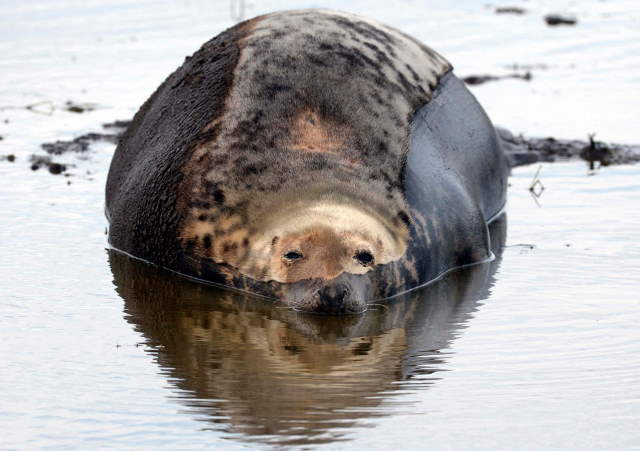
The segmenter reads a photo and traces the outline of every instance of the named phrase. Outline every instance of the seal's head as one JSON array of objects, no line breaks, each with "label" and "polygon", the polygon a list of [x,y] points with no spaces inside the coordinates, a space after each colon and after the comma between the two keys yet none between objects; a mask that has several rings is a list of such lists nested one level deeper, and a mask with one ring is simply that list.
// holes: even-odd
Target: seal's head
[{"label": "seal's head", "polygon": [[366,309],[366,301],[371,295],[371,283],[367,275],[376,265],[388,263],[400,257],[406,248],[407,232],[404,225],[394,225],[383,217],[363,207],[344,203],[323,201],[281,208],[266,217],[250,239],[250,250],[245,264],[240,267],[241,271],[261,280],[272,280],[283,284],[283,300],[297,310],[321,313],[356,313]]},{"label": "seal's head", "polygon": [[366,308],[366,302],[375,295],[372,277],[374,268],[399,259],[405,252],[409,236],[406,224],[399,218],[383,214],[371,205],[349,199],[311,195],[304,198],[299,194],[293,197],[287,196],[265,206],[262,211],[243,223],[218,219],[215,223],[196,221],[187,227],[184,235],[192,238],[191,242],[204,243],[194,249],[194,255],[234,269],[235,274],[275,288],[275,294],[294,309],[307,312],[336,314],[363,312]]}]

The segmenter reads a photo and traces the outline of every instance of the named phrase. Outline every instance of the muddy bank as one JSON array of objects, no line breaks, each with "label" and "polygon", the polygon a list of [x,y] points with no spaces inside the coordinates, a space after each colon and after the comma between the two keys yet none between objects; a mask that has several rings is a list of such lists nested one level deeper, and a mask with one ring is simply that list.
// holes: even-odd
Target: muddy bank
[{"label": "muddy bank", "polygon": [[482,75],[472,75],[463,77],[464,82],[469,85],[478,85],[486,83],[492,81],[497,81],[505,79],[518,79],[526,81],[531,81],[532,75],[530,71],[528,71],[521,74],[519,73],[513,73],[505,75],[490,75],[486,74]]},{"label": "muddy bank", "polygon": [[[46,152],[45,154],[35,153],[28,158],[28,162],[32,171],[36,171],[42,168],[46,169],[53,175],[57,175],[72,176],[75,165],[66,163],[62,163],[55,161],[55,157],[67,154],[83,154],[89,151],[93,143],[100,142],[107,142],[116,144],[124,132],[131,121],[117,121],[110,123],[106,123],[102,125],[103,129],[101,132],[93,132],[78,136],[72,140],[59,140],[54,142],[41,144],[41,148]],[[0,155],[0,161],[16,162],[16,157],[13,153],[6,155]]]},{"label": "muddy bank", "polygon": [[[547,25],[554,27],[560,25],[573,26],[577,24],[577,20],[575,16],[555,13],[550,13],[543,16],[543,19]],[[527,10],[523,8],[515,6],[494,7],[494,11],[496,14],[507,15],[523,15],[527,13]]]},{"label": "muddy bank", "polygon": [[[596,165],[604,166],[634,163],[640,161],[640,145],[624,145],[604,142],[596,140],[593,134],[585,140],[576,140],[558,139],[551,137],[540,138],[515,135],[507,129],[496,127],[497,133],[509,161],[510,167],[515,167],[540,162],[564,161],[581,159],[590,163],[592,167]],[[77,137],[72,140],[40,144],[46,154],[32,154],[28,161],[33,171],[46,167],[52,175],[64,174],[68,176],[73,174],[74,165],[60,163],[55,161],[56,156],[68,154],[81,154],[90,151],[92,144],[100,141],[109,142],[116,144],[125,131],[130,121],[122,120],[111,123],[103,124],[103,130],[99,132],[92,132]],[[12,155],[0,155],[0,161],[14,162],[16,158]]]},{"label": "muddy bank", "polygon": [[103,124],[104,132],[92,132],[77,137],[70,141],[58,141],[51,143],[45,143],[41,144],[42,149],[46,151],[48,155],[60,155],[68,153],[82,153],[87,151],[92,143],[100,141],[110,142],[116,144],[128,126],[131,121],[114,121],[116,122]]},{"label": "muddy bank", "polygon": [[640,161],[640,145],[623,145],[599,141],[595,139],[595,135],[588,136],[588,141],[577,140],[557,139],[552,137],[540,138],[531,138],[513,134],[508,130],[500,127],[496,127],[498,135],[511,167],[521,166],[541,161],[548,162],[581,159],[586,161],[593,165],[598,164],[603,166],[634,163]]},{"label": "muddy bank", "polygon": [[526,9],[519,7],[511,6],[507,6],[505,7],[496,7],[493,11],[497,14],[507,14],[522,15],[526,13],[527,11]]},{"label": "muddy bank", "polygon": [[572,26],[577,24],[577,19],[574,17],[565,15],[557,14],[549,14],[544,17],[545,22],[550,26],[556,26],[563,25]]}]

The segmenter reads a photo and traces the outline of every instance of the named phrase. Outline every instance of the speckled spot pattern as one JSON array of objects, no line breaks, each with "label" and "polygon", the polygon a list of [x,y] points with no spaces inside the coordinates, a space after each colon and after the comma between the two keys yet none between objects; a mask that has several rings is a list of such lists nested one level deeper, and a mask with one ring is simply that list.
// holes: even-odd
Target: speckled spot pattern
[{"label": "speckled spot pattern", "polygon": [[397,223],[407,223],[409,210],[404,199],[402,177],[408,149],[411,116],[415,111],[429,101],[440,77],[451,70],[450,64],[434,51],[397,30],[351,14],[327,10],[301,10],[272,13],[255,19],[239,43],[240,53],[222,115],[213,118],[201,131],[201,140],[183,169],[182,203],[186,208],[179,235],[185,249],[190,242],[194,257],[211,258],[216,262],[241,261],[264,214],[282,201],[276,193],[296,193],[301,200],[315,187],[324,186],[336,193],[348,193],[352,200],[389,215]]}]

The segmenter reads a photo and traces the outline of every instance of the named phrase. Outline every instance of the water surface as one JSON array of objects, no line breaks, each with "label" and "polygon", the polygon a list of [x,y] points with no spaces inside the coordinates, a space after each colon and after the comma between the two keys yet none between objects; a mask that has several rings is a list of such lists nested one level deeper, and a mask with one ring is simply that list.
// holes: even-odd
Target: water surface
[{"label": "water surface", "polygon": [[[640,448],[640,345],[638,323],[640,316],[640,166],[607,167],[593,173],[581,162],[542,165],[540,178],[546,190],[535,200],[528,190],[539,166],[519,168],[512,173],[506,219],[493,227],[496,261],[455,272],[438,283],[357,317],[327,318],[299,315],[264,302],[197,285],[107,251],[103,210],[104,185],[113,144],[97,144],[88,155],[61,159],[75,165],[71,178],[30,171],[27,160],[41,142],[69,138],[99,128],[99,123],[129,118],[166,75],[203,42],[232,23],[228,2],[46,2],[1,4],[0,155],[15,153],[17,162],[0,161],[0,405],[0,448],[268,448],[273,446],[387,449],[400,443],[410,449]],[[440,2],[401,2],[391,5],[382,2],[322,3],[378,18],[421,38],[452,60],[460,74],[508,71],[504,66],[511,63],[544,64],[529,84],[514,79],[473,89],[495,122],[526,133],[576,138],[596,130],[603,139],[640,143],[638,132],[638,7],[635,2],[521,2],[530,13],[521,17],[499,17],[484,5],[464,1],[454,11]],[[547,29],[540,17],[549,10],[575,12],[580,22],[576,28]],[[265,2],[249,7],[247,16],[277,8],[311,6],[306,2]],[[79,115],[59,109],[68,100],[98,103],[98,110]],[[32,113],[23,106],[48,100],[55,108],[51,115]]]}]

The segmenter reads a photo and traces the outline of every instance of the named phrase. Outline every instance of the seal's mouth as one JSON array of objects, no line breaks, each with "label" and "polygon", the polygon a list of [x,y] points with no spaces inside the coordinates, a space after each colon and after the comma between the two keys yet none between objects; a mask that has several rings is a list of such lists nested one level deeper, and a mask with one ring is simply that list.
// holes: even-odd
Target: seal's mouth
[{"label": "seal's mouth", "polygon": [[291,284],[283,294],[283,301],[297,311],[307,313],[330,315],[361,314],[367,309],[366,300],[371,291],[370,285],[364,276],[354,275],[345,273],[329,282],[321,279],[304,280]]}]

